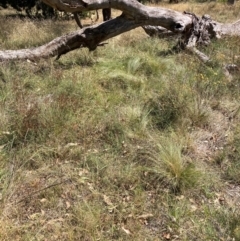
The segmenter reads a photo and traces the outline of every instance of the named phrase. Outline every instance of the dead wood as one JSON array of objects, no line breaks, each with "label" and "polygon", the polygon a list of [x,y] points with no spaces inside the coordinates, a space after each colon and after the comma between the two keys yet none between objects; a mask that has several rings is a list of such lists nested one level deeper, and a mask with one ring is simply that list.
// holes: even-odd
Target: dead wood
[{"label": "dead wood", "polygon": [[191,13],[181,13],[176,11],[163,8],[146,6],[140,3],[136,0],[76,0],[43,0],[43,2],[59,10],[69,12],[76,13],[85,10],[93,10],[107,8],[113,8],[121,10],[123,12],[121,16],[103,23],[94,25],[57,38],[46,44],[36,48],[16,50],[6,50],[0,51],[0,61],[29,59],[34,61],[40,58],[47,58],[56,56],[58,58],[62,55],[79,48],[87,48],[94,51],[103,41],[138,27],[142,26],[149,35],[167,36],[174,35],[180,35],[181,48],[186,48],[190,51],[198,55],[203,61],[207,62],[209,58],[195,48],[198,44],[202,44],[206,45],[210,43],[211,38],[215,37],[219,38],[224,35],[235,35],[240,36],[240,20],[232,24],[225,24],[219,23],[213,20],[207,14],[200,18]]}]

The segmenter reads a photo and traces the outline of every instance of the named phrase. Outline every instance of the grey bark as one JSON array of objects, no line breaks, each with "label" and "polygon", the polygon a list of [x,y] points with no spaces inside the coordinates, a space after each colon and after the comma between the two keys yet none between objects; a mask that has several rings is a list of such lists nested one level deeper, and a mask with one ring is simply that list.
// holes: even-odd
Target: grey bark
[{"label": "grey bark", "polygon": [[[35,60],[41,58],[47,58],[55,56],[58,58],[63,54],[76,49],[85,47],[91,50],[95,50],[99,46],[103,45],[103,42],[108,39],[138,27],[142,26],[145,30],[153,28],[152,26],[159,26],[157,31],[162,31],[166,34],[179,34],[186,48],[194,53],[198,54],[199,52],[196,48],[197,43],[209,41],[210,38],[215,37],[219,38],[223,35],[236,35],[240,36],[240,20],[232,24],[222,24],[214,21],[207,16],[199,18],[193,14],[179,12],[163,8],[145,6],[136,0],[50,0],[42,0],[47,4],[59,10],[75,13],[84,10],[93,10],[112,7],[120,10],[123,12],[121,16],[103,23],[94,25],[57,38],[46,44],[37,48],[17,50],[10,50],[0,51],[0,61],[26,59]],[[202,56],[207,60],[203,54]]]}]

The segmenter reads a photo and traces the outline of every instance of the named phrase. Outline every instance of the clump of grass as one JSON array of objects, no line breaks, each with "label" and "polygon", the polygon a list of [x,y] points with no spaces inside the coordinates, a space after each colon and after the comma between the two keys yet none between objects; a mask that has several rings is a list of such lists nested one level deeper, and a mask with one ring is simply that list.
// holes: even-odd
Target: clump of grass
[{"label": "clump of grass", "polygon": [[[10,18],[7,20],[10,28],[6,29],[5,27],[2,29],[3,35],[0,37],[4,39],[8,38],[10,41],[5,41],[4,48],[9,49],[14,49],[31,47],[40,45],[52,40],[54,38],[60,36],[60,34],[64,34],[68,31],[65,25],[60,22],[56,23],[52,21],[35,21],[27,19],[21,20],[23,19],[15,18]],[[2,26],[5,26],[6,18],[0,18],[1,23],[2,21]],[[69,25],[70,29],[72,27],[70,23]],[[31,36],[31,38],[28,37]]]},{"label": "clump of grass", "polygon": [[149,100],[147,104],[147,108],[149,109],[149,113],[152,117],[152,121],[153,125],[159,129],[164,129],[174,124],[179,119],[182,112],[181,108],[181,104],[177,100],[172,98],[169,94],[168,94],[161,96],[154,100],[154,99]]},{"label": "clump of grass", "polygon": [[240,182],[240,177],[239,179],[240,171],[240,165],[238,161],[234,160],[227,168],[227,170],[225,172],[225,178],[231,182],[239,184]]},{"label": "clump of grass", "polygon": [[197,97],[196,97],[192,100],[194,101],[189,101],[188,108],[187,106],[186,116],[190,119],[191,123],[192,126],[201,127],[203,127],[207,125],[208,123],[208,119],[209,111],[207,108],[207,104],[202,101],[201,98]]},{"label": "clump of grass", "polygon": [[[97,239],[102,236],[101,235],[102,224],[101,219],[101,213],[102,213],[100,204],[95,203],[91,204],[91,200],[90,202],[80,203],[74,207],[73,214],[73,215],[70,221],[71,222],[71,226],[75,227],[79,239],[87,240],[88,239]],[[76,235],[72,234],[73,241],[75,239],[74,236]],[[74,229],[70,231],[74,232]],[[85,231],[88,230],[88,232]]]},{"label": "clump of grass", "polygon": [[191,89],[189,93],[184,88],[183,91],[179,91],[178,87],[182,87],[180,83],[177,83],[173,85],[170,79],[168,82],[162,85],[162,90],[153,94],[146,103],[146,108],[149,112],[149,116],[151,117],[151,122],[154,127],[160,129],[166,129],[171,126],[177,125],[177,123],[180,123],[184,115],[187,117],[190,110],[188,112],[188,106],[190,102],[189,98],[191,95]]},{"label": "clump of grass", "polygon": [[167,187],[174,192],[179,192],[195,186],[199,180],[200,172],[196,169],[195,165],[191,159],[187,157],[182,154],[183,148],[182,144],[175,138],[168,137],[164,138],[161,138],[160,142],[156,146],[156,150],[152,150],[143,154],[143,158],[141,158],[145,163],[144,169],[147,173],[147,178],[152,181],[154,185],[161,185]]},{"label": "clump of grass", "polygon": [[222,152],[217,156],[216,161],[217,163],[221,165],[224,171],[223,174],[224,178],[230,181],[231,182],[239,184],[240,182],[240,164],[239,160],[240,152],[240,126],[238,125],[235,130],[232,141],[231,139],[228,144]]}]

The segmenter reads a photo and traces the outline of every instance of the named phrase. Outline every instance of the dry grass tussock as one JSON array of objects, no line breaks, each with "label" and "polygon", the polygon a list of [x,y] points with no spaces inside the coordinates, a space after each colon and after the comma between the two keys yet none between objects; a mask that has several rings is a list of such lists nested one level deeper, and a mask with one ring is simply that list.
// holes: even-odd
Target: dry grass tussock
[{"label": "dry grass tussock", "polygon": [[240,6],[240,2],[236,0],[236,4],[233,6],[231,6],[226,3],[218,1],[211,1],[213,2],[203,3],[199,3],[191,2],[193,3],[185,2],[181,2],[177,4],[174,4],[170,5],[166,3],[161,4],[161,6],[175,10],[180,12],[184,12],[185,11],[194,13],[200,16],[205,15],[203,14],[208,14],[212,17],[214,17],[214,20],[221,22],[227,22],[237,20],[240,18],[240,11],[239,13]]},{"label": "dry grass tussock", "polygon": [[[240,39],[230,38],[215,42],[204,50],[213,60],[212,66],[205,66],[196,58],[184,52],[176,54],[167,52],[176,43],[175,39],[163,39],[149,38],[140,28],[107,41],[108,45],[102,47],[91,53],[84,49],[78,50],[61,57],[59,61],[49,60],[42,60],[36,63],[27,62],[15,62],[1,63],[0,72],[0,240],[8,241],[45,240],[105,240],[240,240],[239,201],[240,170],[239,159],[240,154],[239,95],[240,80],[238,73],[232,73],[231,79],[226,78],[222,66],[228,62],[240,66],[240,49],[237,44]],[[6,22],[1,9],[0,49],[36,46],[75,29],[77,25],[72,21],[36,21],[13,19]],[[208,14],[211,5],[211,16],[218,18],[220,10],[232,20],[239,15],[233,16],[235,9],[219,3],[192,4],[181,3],[170,7],[189,11],[192,7],[196,13],[202,14],[203,8]],[[238,1],[235,8],[239,9]]]}]

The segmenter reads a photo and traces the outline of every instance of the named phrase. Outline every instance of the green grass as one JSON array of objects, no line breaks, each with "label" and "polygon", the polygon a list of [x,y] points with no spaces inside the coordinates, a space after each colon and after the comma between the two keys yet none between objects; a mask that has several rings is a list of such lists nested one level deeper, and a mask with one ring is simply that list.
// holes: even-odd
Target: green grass
[{"label": "green grass", "polygon": [[184,189],[189,189],[197,185],[200,180],[200,171],[197,170],[193,161],[188,157],[182,154],[183,148],[183,142],[187,141],[178,139],[174,132],[170,137],[163,137],[158,140],[153,141],[158,141],[156,144],[156,150],[151,150],[141,151],[138,158],[142,167],[143,167],[144,175],[149,186],[157,185],[157,188],[161,188],[166,187],[172,192],[176,193],[183,192]]},{"label": "green grass", "polygon": [[[209,47],[201,49],[212,58],[213,65],[207,66],[186,52],[166,54],[175,44],[175,40],[149,38],[140,28],[109,40],[107,45],[92,52],[82,49],[71,52],[56,61],[52,59],[31,63],[26,61],[0,63],[0,240],[8,241],[13,240],[136,240],[240,240],[240,229],[238,204],[240,136],[239,117],[239,74],[233,75],[231,80],[226,78],[222,66],[227,63],[240,64],[239,38],[226,38],[220,41],[214,41]],[[32,22],[28,20],[11,19],[6,23],[6,18],[0,15],[0,42],[1,49],[17,49],[43,44],[53,38],[76,29],[75,22],[51,21]],[[186,10],[191,9],[198,13],[211,11],[211,15],[217,18],[239,18],[238,11],[219,3],[194,4],[183,3],[171,6]],[[225,14],[218,16],[220,10]]]}]

